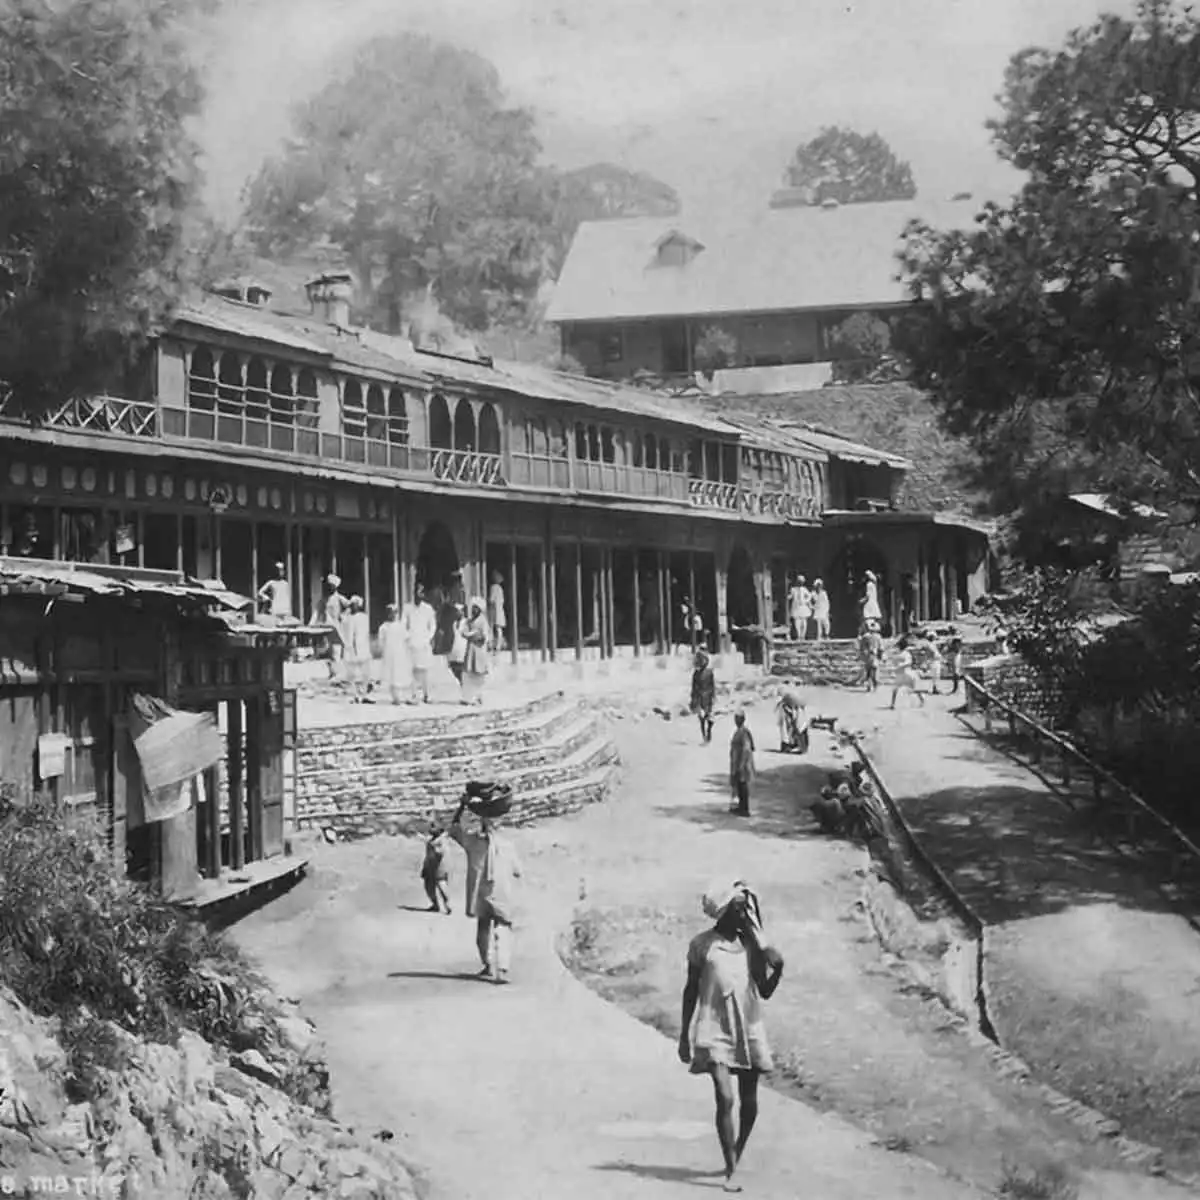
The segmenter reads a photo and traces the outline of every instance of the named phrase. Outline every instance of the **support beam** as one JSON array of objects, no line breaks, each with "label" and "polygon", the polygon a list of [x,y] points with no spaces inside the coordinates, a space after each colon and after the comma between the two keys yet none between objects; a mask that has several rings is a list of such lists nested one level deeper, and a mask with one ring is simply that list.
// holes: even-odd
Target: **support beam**
[{"label": "support beam", "polygon": [[362,537],[362,597],[369,627],[371,623],[371,583],[370,542],[368,532],[363,532]]},{"label": "support beam", "polygon": [[[517,547],[515,542],[510,544],[509,569],[509,593],[506,616],[511,650],[511,660],[515,667],[519,662],[518,586],[518,574]],[[486,559],[483,573],[486,573]]]},{"label": "support beam", "polygon": [[181,509],[176,515],[176,571],[181,575],[185,573],[184,554],[184,517]]},{"label": "support beam", "polygon": [[641,657],[641,600],[640,557],[638,552],[635,548],[632,552],[633,560],[633,583],[632,592],[633,614],[633,652],[635,657]]},{"label": "support beam", "polygon": [[550,655],[552,661],[556,661],[558,656],[559,638],[557,600],[558,594],[557,548],[552,536],[548,533],[547,540],[550,578],[549,582],[549,603],[550,625],[549,633]]},{"label": "support beam", "polygon": [[539,548],[539,621],[540,657],[542,662],[546,662],[549,658],[548,599],[548,576],[546,547],[543,543]]},{"label": "support beam", "polygon": [[656,550],[656,578],[659,600],[658,630],[659,644],[663,653],[669,653],[671,649],[671,631],[670,592],[663,551]]},{"label": "support beam", "polygon": [[583,546],[582,542],[575,542],[575,576],[576,610],[576,660],[582,660],[583,656],[584,632],[583,604]]},{"label": "support beam", "polygon": [[391,527],[392,555],[392,593],[391,602],[399,606],[404,602],[401,585],[402,544],[401,540],[399,515],[395,508],[395,500],[393,500]]},{"label": "support beam", "polygon": [[697,635],[692,618],[692,613],[697,610],[696,586],[694,555],[694,551],[689,549],[688,554],[689,604],[688,623],[689,627],[687,631],[690,641],[691,649],[694,655],[697,648]]},{"label": "support beam", "polygon": [[215,515],[210,518],[212,524],[213,556],[213,562],[216,578],[224,582],[222,555],[222,520],[219,515]]},{"label": "support beam", "polygon": [[250,526],[251,558],[251,586],[248,594],[256,597],[258,590],[261,585],[259,555],[259,525],[257,521],[251,519]]},{"label": "support beam", "polygon": [[615,600],[613,579],[614,573],[614,551],[610,548],[606,548],[603,552],[604,566],[604,584],[605,604],[607,620],[608,648],[608,658],[615,658],[616,640]]},{"label": "support beam", "polygon": [[244,743],[243,732],[242,701],[229,701],[228,708],[227,735],[228,759],[227,779],[230,823],[230,868],[236,872],[245,866],[245,802],[243,764]]}]

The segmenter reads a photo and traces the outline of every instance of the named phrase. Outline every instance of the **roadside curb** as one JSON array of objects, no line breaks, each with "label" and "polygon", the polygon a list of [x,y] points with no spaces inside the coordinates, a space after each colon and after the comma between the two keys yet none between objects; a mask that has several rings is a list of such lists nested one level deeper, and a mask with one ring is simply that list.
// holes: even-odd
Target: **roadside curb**
[{"label": "roadside curb", "polygon": [[[1187,1189],[1200,1189],[1200,1174],[1182,1175],[1162,1167],[1163,1150],[1123,1135],[1120,1122],[1039,1080],[1033,1068],[1022,1058],[1001,1046],[988,1015],[987,971],[988,929],[951,883],[915,835],[857,736],[850,742],[875,783],[889,815],[912,850],[914,858],[978,936],[978,1006],[979,1026],[953,1009],[936,988],[932,989],[953,1023],[965,1036],[969,1043],[981,1050],[1001,1078],[1026,1083],[1054,1110],[1095,1142],[1108,1141],[1121,1161]],[[913,969],[913,965],[891,950],[882,934],[869,884],[864,881],[860,901],[866,919],[881,946],[893,955],[913,982],[928,990],[929,982]],[[892,881],[874,871],[881,883],[891,889],[902,902],[904,898]],[[872,863],[866,870],[875,871]]]}]

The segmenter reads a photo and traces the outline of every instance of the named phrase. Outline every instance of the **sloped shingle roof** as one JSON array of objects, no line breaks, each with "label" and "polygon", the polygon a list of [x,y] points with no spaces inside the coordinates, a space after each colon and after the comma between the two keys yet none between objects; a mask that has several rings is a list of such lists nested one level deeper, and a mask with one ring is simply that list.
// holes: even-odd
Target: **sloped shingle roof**
[{"label": "sloped shingle roof", "polygon": [[[844,205],[829,209],[810,206],[752,211],[738,216],[646,218],[585,222],[579,227],[549,305],[546,319],[552,322],[611,320],[878,306],[903,303],[908,297],[898,278],[897,254],[905,226],[915,218],[945,229],[969,227],[983,202],[918,200]],[[656,265],[655,245],[673,229],[706,247],[684,266]]]}]

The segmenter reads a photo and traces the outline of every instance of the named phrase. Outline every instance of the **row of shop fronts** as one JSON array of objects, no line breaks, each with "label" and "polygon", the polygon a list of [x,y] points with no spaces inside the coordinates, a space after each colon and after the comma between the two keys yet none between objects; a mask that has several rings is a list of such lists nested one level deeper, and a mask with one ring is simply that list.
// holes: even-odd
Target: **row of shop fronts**
[{"label": "row of shop fronts", "polygon": [[866,569],[877,573],[886,625],[899,630],[907,620],[946,619],[971,607],[986,588],[987,539],[968,524],[922,514],[845,512],[804,524],[754,523],[720,515],[577,506],[549,496],[540,502],[490,495],[449,495],[156,455],[87,451],[7,438],[0,446],[0,555],[153,568],[220,580],[233,591],[253,596],[282,563],[291,586],[292,613],[306,621],[317,611],[325,576],[338,574],[344,595],[362,595],[373,629],[383,621],[388,603],[410,599],[418,582],[428,590],[453,586],[480,596],[498,581],[506,592],[511,653],[542,658],[658,653],[691,638],[684,615],[689,600],[701,615],[705,639],[716,649],[751,626],[769,630],[786,625],[786,592],[794,574],[823,579],[831,596],[834,637],[857,633],[857,603]]}]

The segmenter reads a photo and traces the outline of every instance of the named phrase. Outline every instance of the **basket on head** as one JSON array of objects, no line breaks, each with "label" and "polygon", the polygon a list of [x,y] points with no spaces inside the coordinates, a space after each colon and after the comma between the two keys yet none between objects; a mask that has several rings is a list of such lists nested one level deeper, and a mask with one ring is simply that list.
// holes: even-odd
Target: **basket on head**
[{"label": "basket on head", "polygon": [[466,784],[466,801],[468,809],[481,818],[493,819],[506,815],[511,809],[513,801],[512,787],[508,784],[495,781],[471,781]]}]

